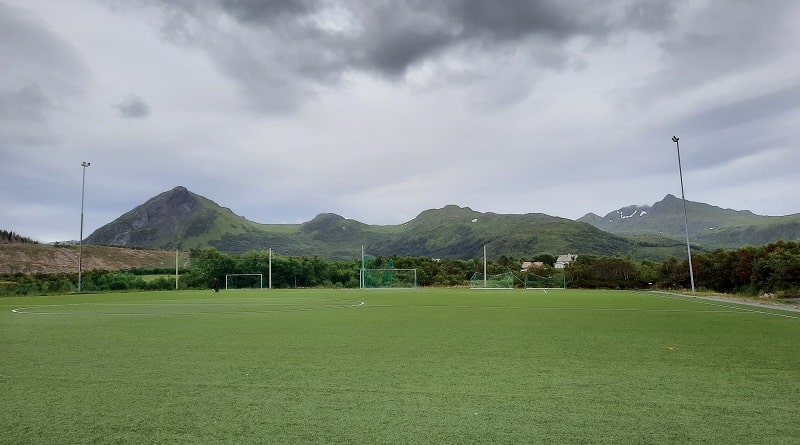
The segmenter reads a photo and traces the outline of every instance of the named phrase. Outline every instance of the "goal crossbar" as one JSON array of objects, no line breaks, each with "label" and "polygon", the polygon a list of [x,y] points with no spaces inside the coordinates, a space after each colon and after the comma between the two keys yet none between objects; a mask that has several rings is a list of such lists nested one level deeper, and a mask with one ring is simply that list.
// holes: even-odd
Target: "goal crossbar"
[{"label": "goal crossbar", "polygon": [[[257,289],[263,289],[263,274],[259,273],[237,273],[233,274],[225,274],[225,287],[226,291],[231,289],[229,284],[232,282],[231,278],[235,279],[237,277],[258,277],[258,284]],[[255,287],[254,285],[250,287]]]},{"label": "goal crossbar", "polygon": [[514,285],[514,276],[512,272],[508,272],[497,274],[489,275],[479,272],[475,272],[469,281],[470,289],[513,289]]},{"label": "goal crossbar", "polygon": [[541,290],[542,289],[566,289],[566,278],[565,274],[558,274],[548,277],[541,276],[531,273],[525,274],[525,289]]}]

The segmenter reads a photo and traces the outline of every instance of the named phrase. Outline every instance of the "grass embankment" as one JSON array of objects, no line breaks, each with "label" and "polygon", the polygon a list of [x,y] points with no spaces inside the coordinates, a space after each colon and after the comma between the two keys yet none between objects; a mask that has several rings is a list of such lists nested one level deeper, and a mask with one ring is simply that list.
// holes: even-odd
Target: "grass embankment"
[{"label": "grass embankment", "polygon": [[[59,246],[39,244],[0,244],[0,274],[35,274],[78,273],[79,246]],[[170,251],[135,249],[118,247],[83,245],[82,260],[82,268],[84,272],[96,269],[113,271],[120,270],[126,270],[138,267],[175,268],[175,251]],[[179,261],[182,268],[188,260],[188,255],[182,251]]]}]

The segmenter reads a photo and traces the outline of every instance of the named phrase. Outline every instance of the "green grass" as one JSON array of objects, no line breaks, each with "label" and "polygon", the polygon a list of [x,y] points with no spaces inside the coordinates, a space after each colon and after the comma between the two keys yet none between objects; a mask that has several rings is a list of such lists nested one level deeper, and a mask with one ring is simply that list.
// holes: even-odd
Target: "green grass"
[{"label": "green grass", "polygon": [[310,290],[137,293],[1,299],[0,311],[0,444],[96,443],[101,444],[293,444],[473,444],[572,443],[641,444],[742,443],[787,444],[800,442],[797,403],[800,392],[800,314],[689,298],[644,293],[599,291],[418,290],[402,291]]}]

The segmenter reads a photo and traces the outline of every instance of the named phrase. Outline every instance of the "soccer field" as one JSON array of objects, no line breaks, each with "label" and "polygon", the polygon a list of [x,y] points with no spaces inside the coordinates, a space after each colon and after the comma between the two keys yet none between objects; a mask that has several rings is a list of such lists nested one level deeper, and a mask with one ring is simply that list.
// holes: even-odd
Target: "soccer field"
[{"label": "soccer field", "polygon": [[562,290],[556,291],[418,289],[412,290],[292,290],[125,293],[0,299],[0,444],[265,444],[521,444],[525,443],[658,444],[724,443],[800,444],[800,313],[647,292]]}]

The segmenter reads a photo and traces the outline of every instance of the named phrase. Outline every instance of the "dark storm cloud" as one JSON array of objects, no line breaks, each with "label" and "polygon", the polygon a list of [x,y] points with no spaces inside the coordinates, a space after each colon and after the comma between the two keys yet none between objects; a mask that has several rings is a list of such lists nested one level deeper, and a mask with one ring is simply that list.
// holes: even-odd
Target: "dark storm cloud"
[{"label": "dark storm cloud", "polygon": [[[164,18],[162,30],[168,41],[204,48],[224,72],[236,80],[254,101],[258,101],[265,110],[291,108],[319,89],[338,85],[345,74],[354,71],[377,75],[392,80],[402,79],[412,68],[424,62],[437,62],[454,53],[492,59],[510,51],[520,50],[530,59],[534,70],[563,70],[570,66],[567,62],[575,58],[565,47],[575,38],[584,38],[590,43],[603,43],[612,35],[633,30],[662,30],[673,18],[672,2],[662,1],[624,3],[613,8],[595,1],[518,0],[499,3],[480,0],[449,0],[361,1],[339,2],[308,0],[304,1],[210,0],[203,2],[148,0],[152,4],[159,4]],[[232,21],[241,26],[237,30],[221,23]],[[522,84],[521,92],[529,88]]]},{"label": "dark storm cloud", "polygon": [[[449,48],[466,44],[490,50],[492,45],[500,43],[522,43],[529,38],[546,38],[550,44],[560,45],[575,37],[604,38],[610,34],[631,28],[642,29],[661,29],[672,19],[673,9],[670,2],[655,1],[644,4],[634,2],[615,11],[596,1],[516,0],[499,3],[482,0],[447,0],[443,1],[413,0],[387,2],[375,1],[330,2],[320,1],[285,2],[262,2],[254,0],[222,0],[217,4],[223,12],[248,26],[279,28],[287,43],[311,40],[319,45],[320,52],[337,51],[343,66],[358,64],[361,68],[388,74],[402,73],[415,63]],[[345,12],[349,19],[348,25],[357,31],[343,36],[322,28],[308,19],[326,11]]]},{"label": "dark storm cloud", "polygon": [[314,11],[320,7],[321,2],[313,0],[273,0],[269,1],[257,0],[220,0],[219,4],[222,9],[226,11],[240,22],[261,23],[274,23],[286,20],[293,21],[298,17],[303,17]]},{"label": "dark storm cloud", "polygon": [[450,21],[461,21],[464,25],[465,36],[477,36],[494,40],[515,40],[533,34],[545,35],[557,40],[562,40],[575,35],[603,33],[607,32],[606,26],[597,14],[597,8],[592,6],[591,2],[514,1],[501,4],[477,0],[468,0],[459,2],[453,2],[449,11]]},{"label": "dark storm cloud", "polygon": [[419,8],[407,10],[382,7],[364,8],[356,12],[359,33],[342,40],[345,45],[344,59],[345,63],[341,68],[346,69],[350,66],[366,71],[392,77],[402,76],[409,67],[444,50],[455,42],[463,31],[462,27],[448,19],[439,8],[433,2],[421,4]]},{"label": "dark storm cloud", "polygon": [[134,119],[144,119],[151,114],[149,105],[137,96],[132,95],[127,97],[115,106],[117,109],[120,117]]}]

